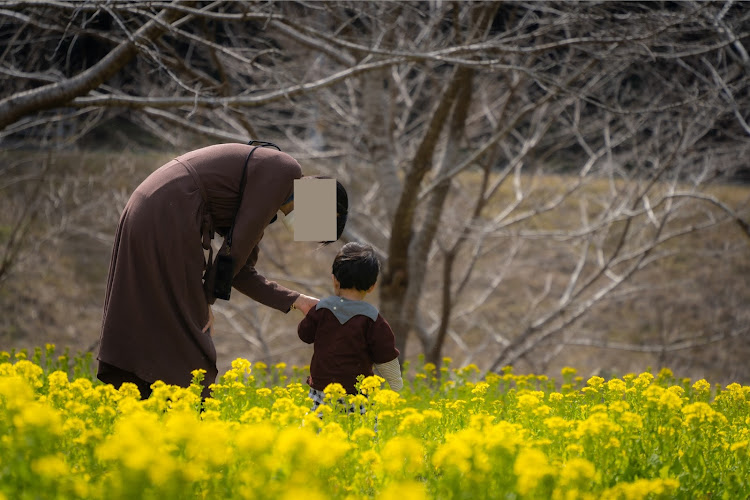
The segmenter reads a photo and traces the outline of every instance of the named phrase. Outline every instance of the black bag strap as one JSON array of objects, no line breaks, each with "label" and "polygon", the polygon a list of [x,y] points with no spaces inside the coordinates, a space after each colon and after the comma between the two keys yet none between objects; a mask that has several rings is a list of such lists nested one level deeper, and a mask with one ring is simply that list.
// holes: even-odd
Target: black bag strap
[{"label": "black bag strap", "polygon": [[[275,144],[267,141],[251,140],[247,145],[255,145],[247,156],[244,164],[242,176],[240,181],[239,202],[240,204],[242,200],[247,176],[247,169],[249,161],[255,150],[261,147],[272,147],[280,151],[282,150]],[[237,217],[236,214],[225,240],[226,242],[227,254],[231,248],[233,231]]]},{"label": "black bag strap", "polygon": [[248,142],[248,145],[254,145],[256,144],[261,147],[272,147],[278,150],[279,151],[281,151],[280,147],[279,147],[274,143],[266,141],[252,140]]}]

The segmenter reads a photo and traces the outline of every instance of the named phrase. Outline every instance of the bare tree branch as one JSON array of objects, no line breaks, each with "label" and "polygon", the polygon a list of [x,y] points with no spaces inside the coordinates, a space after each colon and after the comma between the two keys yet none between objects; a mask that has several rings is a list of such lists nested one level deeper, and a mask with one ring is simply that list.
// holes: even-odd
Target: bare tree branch
[{"label": "bare tree branch", "polygon": [[[98,63],[85,71],[65,81],[47,85],[23,92],[0,100],[0,131],[30,112],[59,106],[78,96],[96,88],[121,69],[136,56],[139,43],[153,41],[164,33],[164,27],[157,22],[152,20],[144,25],[133,34],[133,39],[120,44]],[[159,19],[169,23],[175,20],[179,15],[172,11],[163,11],[158,15]]]}]

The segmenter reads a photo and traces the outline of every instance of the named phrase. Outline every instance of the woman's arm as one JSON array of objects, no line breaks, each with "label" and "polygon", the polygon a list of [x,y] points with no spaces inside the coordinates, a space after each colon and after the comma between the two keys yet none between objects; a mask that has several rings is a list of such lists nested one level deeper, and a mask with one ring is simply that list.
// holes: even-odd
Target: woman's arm
[{"label": "woman's arm", "polygon": [[305,295],[268,280],[257,272],[254,266],[257,259],[257,248],[251,254],[250,260],[234,279],[233,287],[258,302],[283,312],[288,312],[294,308],[305,314],[320,301],[317,298]]},{"label": "woman's arm", "polygon": [[256,271],[255,266],[258,258],[259,250],[257,245],[249,255],[247,262],[233,280],[233,287],[254,300],[260,303],[283,312],[289,311],[291,307],[299,298],[301,294],[267,279]]}]

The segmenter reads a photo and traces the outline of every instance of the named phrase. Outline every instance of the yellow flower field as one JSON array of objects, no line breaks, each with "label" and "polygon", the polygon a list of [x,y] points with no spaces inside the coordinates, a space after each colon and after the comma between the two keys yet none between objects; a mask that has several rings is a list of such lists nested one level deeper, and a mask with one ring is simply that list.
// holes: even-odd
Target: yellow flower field
[{"label": "yellow flower field", "polygon": [[[237,359],[214,387],[214,396],[201,403],[199,385],[184,389],[157,382],[150,399],[140,402],[135,386],[126,385],[118,391],[93,379],[88,358],[55,357],[53,345],[27,359],[26,353],[0,353],[0,499],[74,498],[137,499],[360,499],[610,499],[733,499],[750,497],[750,387],[733,384],[723,388],[704,381],[676,380],[670,372],[631,374],[618,379],[580,378],[571,367],[562,370],[560,382],[542,376],[513,374],[511,369],[480,379],[477,367],[453,368],[447,357],[441,367],[428,364],[409,368],[401,394],[382,387],[382,379],[371,377],[361,381],[361,394],[340,405],[341,388],[333,385],[326,389],[332,403],[312,413],[303,380],[307,367],[271,366]],[[366,405],[366,414],[345,412],[350,403]]]}]

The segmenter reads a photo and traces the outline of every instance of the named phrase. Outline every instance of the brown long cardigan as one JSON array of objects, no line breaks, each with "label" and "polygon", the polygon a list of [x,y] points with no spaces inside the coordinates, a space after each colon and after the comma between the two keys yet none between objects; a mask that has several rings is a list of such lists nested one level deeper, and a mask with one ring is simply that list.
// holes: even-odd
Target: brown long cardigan
[{"label": "brown long cardigan", "polygon": [[240,144],[219,144],[187,153],[167,163],[151,174],[132,194],[122,214],[115,237],[106,289],[99,355],[99,378],[112,366],[133,374],[147,382],[161,381],[186,387],[192,381],[191,370],[206,369],[205,386],[215,382],[217,373],[215,348],[210,334],[201,332],[208,320],[208,306],[216,300],[213,294],[214,267],[210,261],[206,267],[204,249],[208,250],[215,230],[223,235],[236,217],[231,253],[235,262],[233,287],[258,302],[286,313],[300,294],[268,280],[255,271],[259,243],[267,226],[282,204],[293,193],[293,180],[302,177],[299,163],[288,155],[271,148],[258,148],[249,160],[245,188],[241,201],[239,197],[243,166],[252,146]]}]

